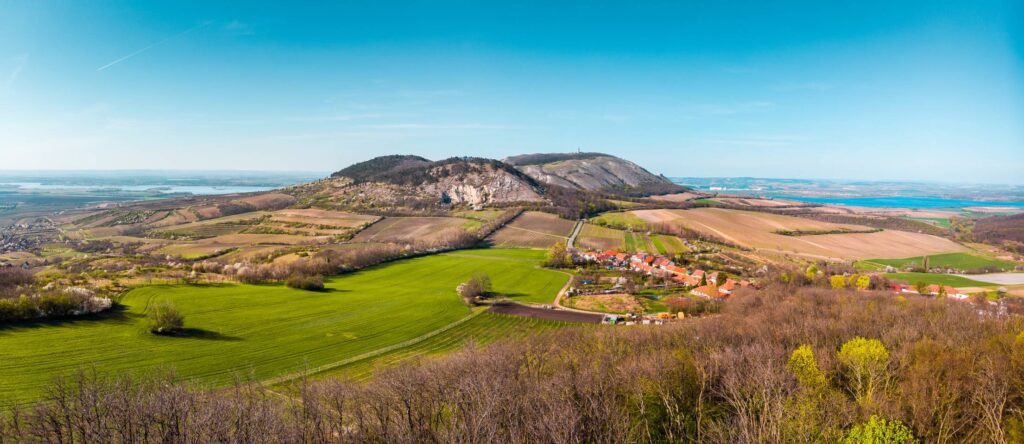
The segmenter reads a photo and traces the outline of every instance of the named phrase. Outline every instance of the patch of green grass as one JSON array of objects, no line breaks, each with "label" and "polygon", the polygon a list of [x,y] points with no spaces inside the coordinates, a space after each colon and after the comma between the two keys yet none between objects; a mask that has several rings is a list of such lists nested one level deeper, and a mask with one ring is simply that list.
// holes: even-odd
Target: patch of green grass
[{"label": "patch of green grass", "polygon": [[630,212],[607,212],[591,219],[591,222],[597,225],[605,226],[613,228],[626,229],[637,231],[643,231],[647,230],[648,225],[646,221]]},{"label": "patch of green grass", "polygon": [[[460,251],[400,261],[327,280],[325,292],[308,292],[277,285],[146,286],[127,292],[120,301],[124,308],[105,315],[71,321],[0,327],[0,403],[32,401],[54,377],[92,368],[103,374],[136,374],[160,367],[173,367],[178,375],[214,385],[229,384],[235,376],[264,379],[338,361],[400,343],[424,335],[466,317],[471,312],[454,291],[457,285],[479,271],[490,275],[494,291],[522,301],[550,302],[568,278],[564,273],[537,268],[544,251],[528,250],[485,249]],[[148,332],[148,308],[167,300],[183,314],[189,333],[181,337],[156,336]]]},{"label": "patch of green grass", "polygon": [[903,216],[903,218],[932,224],[942,228],[949,228],[951,224],[949,218],[939,218],[917,217]]},{"label": "patch of green grass", "polygon": [[459,350],[468,344],[482,346],[499,340],[520,338],[548,330],[570,326],[580,326],[585,324],[543,320],[523,317],[483,312],[468,321],[441,334],[399,349],[337,367],[315,375],[313,377],[344,376],[359,380],[369,378],[375,369],[392,366],[407,361],[431,357]]},{"label": "patch of green grass", "polygon": [[625,250],[631,252],[637,252],[637,240],[635,235],[631,232],[626,232],[624,240],[625,246]]},{"label": "patch of green grass", "polygon": [[655,235],[650,237],[651,242],[654,246],[658,254],[668,254],[668,250],[666,248],[664,244],[658,235]]},{"label": "patch of green grass", "polygon": [[687,247],[682,243],[682,240],[677,237],[673,236],[663,235],[655,235],[651,238],[660,240],[667,250],[668,254],[673,254],[685,252],[689,251]]},{"label": "patch of green grass", "polygon": [[893,280],[904,281],[911,285],[921,282],[928,284],[946,285],[956,287],[974,287],[993,288],[995,285],[966,278],[960,276],[934,273],[920,273],[906,272],[904,273],[884,273],[886,277]]},{"label": "patch of green grass", "polygon": [[[986,267],[997,267],[1005,270],[1009,270],[1015,268],[1015,262],[975,255],[967,253],[949,253],[928,256],[929,267],[934,267],[951,268],[965,270],[976,269]],[[923,256],[900,259],[870,259],[865,262],[879,264],[882,266],[892,266],[898,268],[902,268],[910,265],[923,266]]]}]

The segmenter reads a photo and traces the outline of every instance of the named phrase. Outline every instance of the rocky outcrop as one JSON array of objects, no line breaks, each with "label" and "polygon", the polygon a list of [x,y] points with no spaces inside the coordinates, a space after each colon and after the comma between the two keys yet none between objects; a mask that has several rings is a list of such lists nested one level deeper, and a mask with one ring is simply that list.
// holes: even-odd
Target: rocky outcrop
[{"label": "rocky outcrop", "polygon": [[510,157],[503,161],[517,167],[523,172],[538,181],[563,187],[594,191],[635,190],[639,192],[648,191],[652,193],[671,191],[675,188],[682,189],[663,177],[652,173],[632,162],[613,156],[597,153],[581,153],[579,154],[536,154]]},{"label": "rocky outcrop", "polygon": [[473,174],[460,177],[450,177],[426,186],[424,192],[440,195],[442,202],[456,204],[466,204],[476,206],[484,206],[495,203],[518,202],[531,202],[544,200],[537,189],[525,182],[502,171],[498,171],[487,174]]}]

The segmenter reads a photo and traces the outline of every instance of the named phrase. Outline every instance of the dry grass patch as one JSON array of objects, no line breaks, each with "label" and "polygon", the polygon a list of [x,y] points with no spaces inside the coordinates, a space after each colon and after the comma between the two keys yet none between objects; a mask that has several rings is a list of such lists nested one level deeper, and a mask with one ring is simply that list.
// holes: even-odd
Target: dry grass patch
[{"label": "dry grass patch", "polygon": [[364,224],[376,221],[380,217],[369,215],[364,215],[360,214],[311,208],[312,209],[292,209],[280,210],[272,213],[272,220],[278,222],[301,224],[320,225],[332,227],[349,228],[359,227]]},{"label": "dry grass patch", "polygon": [[548,213],[536,212],[525,212],[490,237],[491,242],[497,245],[537,248],[547,248],[556,243],[566,241],[574,225],[573,222]]},{"label": "dry grass patch", "polygon": [[717,237],[732,243],[761,250],[800,255],[816,258],[838,259],[896,258],[941,253],[966,251],[966,248],[947,239],[929,235],[891,230],[871,233],[832,234],[808,236],[787,236],[776,234],[777,230],[804,231],[851,230],[864,230],[869,228],[855,225],[836,224],[789,216],[746,211],[711,208],[702,208],[691,210],[641,210],[633,213],[651,223],[667,223],[676,224]]},{"label": "dry grass patch", "polygon": [[684,192],[682,193],[677,193],[664,195],[650,196],[649,199],[670,202],[682,202],[695,199],[705,195],[692,192]]},{"label": "dry grass patch", "polygon": [[612,249],[619,250],[624,248],[625,240],[625,231],[602,227],[586,223],[577,239],[580,248],[594,250],[605,250]]},{"label": "dry grass patch", "polygon": [[568,299],[567,305],[582,310],[612,313],[642,313],[647,309],[642,302],[636,297],[628,294],[605,294],[603,295],[590,295],[576,296]]},{"label": "dry grass patch", "polygon": [[466,225],[467,219],[448,217],[386,217],[362,231],[352,240],[358,242],[406,242],[435,240],[442,231],[452,229],[461,229]]}]

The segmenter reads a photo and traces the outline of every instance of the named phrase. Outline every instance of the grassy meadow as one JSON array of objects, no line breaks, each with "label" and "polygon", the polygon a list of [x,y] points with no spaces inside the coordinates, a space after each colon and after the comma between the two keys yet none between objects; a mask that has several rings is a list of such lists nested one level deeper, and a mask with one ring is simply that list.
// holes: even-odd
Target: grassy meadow
[{"label": "grassy meadow", "polygon": [[[1014,262],[965,253],[951,253],[947,254],[938,254],[928,256],[929,267],[951,268],[965,270],[976,269],[986,267],[996,267],[1005,270],[1012,270],[1016,265]],[[871,259],[864,261],[870,264],[877,264],[883,267],[890,266],[898,268],[902,268],[910,265],[923,266],[924,256],[918,256],[909,258],[897,259]]]},{"label": "grassy meadow", "polygon": [[395,365],[407,361],[432,357],[458,350],[469,344],[481,346],[500,340],[520,338],[546,330],[571,326],[581,327],[587,324],[545,320],[485,312],[482,312],[466,322],[461,324],[442,334],[431,337],[417,343],[365,359],[358,360],[331,369],[315,375],[316,377],[335,376],[343,376],[359,380],[369,378],[376,369]]},{"label": "grassy meadow", "polygon": [[994,288],[997,286],[990,283],[982,282],[959,276],[946,274],[930,273],[903,272],[901,273],[885,273],[884,275],[889,279],[907,282],[908,284],[913,285],[919,282],[923,282],[927,284],[947,285],[957,287],[967,287]]},{"label": "grassy meadow", "polygon": [[[489,273],[495,291],[516,300],[550,303],[567,278],[565,274],[536,267],[544,251],[507,249],[462,250],[461,251],[399,261],[327,280],[327,292],[308,292],[275,285],[144,286],[130,291],[121,298],[121,308],[105,315],[60,322],[17,324],[0,328],[0,404],[28,401],[38,396],[45,385],[57,376],[91,368],[101,373],[136,374],[171,367],[179,376],[217,385],[229,383],[236,377],[264,379],[336,362],[422,336],[468,316],[471,312],[455,293],[455,287],[476,272]],[[185,317],[186,334],[179,337],[156,336],[148,332],[147,313],[151,306],[164,300],[172,303]]]}]

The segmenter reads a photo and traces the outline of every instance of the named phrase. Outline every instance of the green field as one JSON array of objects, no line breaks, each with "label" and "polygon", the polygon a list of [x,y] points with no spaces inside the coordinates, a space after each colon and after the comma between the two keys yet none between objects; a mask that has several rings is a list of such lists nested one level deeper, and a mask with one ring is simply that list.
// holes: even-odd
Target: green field
[{"label": "green field", "polygon": [[499,340],[520,338],[547,330],[569,326],[587,327],[587,324],[553,321],[484,312],[442,334],[437,335],[411,345],[368,358],[345,364],[317,374],[316,377],[343,376],[359,380],[369,378],[376,368],[393,366],[402,362],[435,356],[458,350],[468,344],[482,346]]},{"label": "green field", "polygon": [[[928,256],[929,267],[934,267],[951,268],[963,270],[976,269],[986,267],[996,267],[1006,270],[1012,270],[1016,264],[1011,261],[1002,260],[975,255],[967,253],[949,253],[947,254],[939,254]],[[910,265],[923,266],[923,256],[900,259],[871,259],[863,261],[868,265],[877,264],[883,268],[887,266],[902,268]]]},{"label": "green field", "polygon": [[931,273],[918,273],[907,272],[903,273],[885,273],[884,276],[890,279],[895,280],[904,281],[911,285],[921,282],[928,284],[946,285],[956,287],[971,287],[994,288],[994,284],[974,280],[954,275]]},{"label": "green field", "polygon": [[606,226],[613,228],[624,229],[628,229],[636,231],[646,231],[648,226],[647,222],[630,212],[607,212],[591,219],[591,222],[597,225]]},{"label": "green field", "polygon": [[[568,278],[564,273],[536,268],[544,251],[495,249],[460,251],[400,261],[327,280],[327,292],[307,292],[276,285],[152,286],[133,289],[122,298],[123,309],[100,317],[64,322],[0,327],[0,404],[26,401],[38,396],[43,388],[55,376],[93,368],[102,373],[145,373],[159,366],[174,368],[178,375],[213,384],[226,384],[236,376],[264,379],[309,368],[325,365],[417,338],[468,316],[470,312],[455,293],[455,287],[477,271],[489,273],[495,291],[516,300],[550,302]],[[145,317],[149,306],[161,300],[171,301],[184,315],[189,333],[183,337],[162,337],[149,334]]]},{"label": "green field", "polygon": [[949,228],[951,224],[949,218],[937,218],[917,217],[903,216],[905,219],[918,221],[932,224],[942,228]]}]

